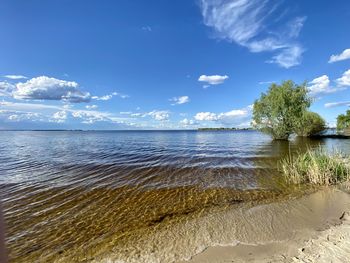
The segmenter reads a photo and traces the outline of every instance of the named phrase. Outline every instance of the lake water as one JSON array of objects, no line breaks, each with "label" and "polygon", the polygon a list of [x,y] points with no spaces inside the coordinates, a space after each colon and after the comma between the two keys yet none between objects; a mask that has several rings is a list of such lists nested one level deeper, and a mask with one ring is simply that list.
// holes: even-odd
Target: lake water
[{"label": "lake water", "polygon": [[[220,238],[230,229],[207,226],[205,236],[198,234],[202,217],[215,217],[216,213],[232,209],[243,203],[256,204],[270,200],[287,198],[300,190],[291,190],[285,183],[277,169],[278,160],[287,154],[321,146],[328,150],[337,149],[350,154],[350,140],[332,139],[313,140],[295,138],[289,142],[273,141],[267,136],[254,131],[89,131],[1,131],[0,136],[0,192],[8,233],[7,242],[12,262],[74,262],[101,261],[109,259],[121,262],[167,262],[184,259],[201,250],[204,243],[218,244],[229,241]],[[169,236],[181,235],[173,242]]]}]

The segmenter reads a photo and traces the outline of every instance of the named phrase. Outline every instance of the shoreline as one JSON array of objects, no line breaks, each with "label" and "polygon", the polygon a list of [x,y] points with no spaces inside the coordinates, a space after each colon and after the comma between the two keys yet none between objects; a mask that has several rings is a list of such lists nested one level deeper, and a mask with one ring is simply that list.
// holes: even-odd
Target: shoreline
[{"label": "shoreline", "polygon": [[[250,243],[239,242],[233,246],[225,246],[221,245],[208,247],[187,261],[180,261],[177,263],[219,263],[230,262],[241,263],[245,262],[260,263],[270,262],[273,263],[279,263],[302,262],[327,263],[331,262],[336,263],[350,262],[350,195],[348,192],[349,186],[345,186],[346,192],[335,188],[336,196],[344,198],[341,205],[334,210],[329,207],[324,207],[327,216],[320,221],[324,221],[323,223],[292,231],[285,229],[285,234],[290,234],[290,238],[282,240],[272,240],[254,244]],[[311,198],[307,197],[302,199],[308,204]],[[317,200],[311,200],[311,204],[317,205]],[[321,190],[315,194],[318,194],[323,191],[329,191],[329,189]],[[314,211],[315,207],[309,206],[310,211]],[[332,205],[333,201],[330,201],[328,205]],[[296,220],[297,217],[291,220]]]},{"label": "shoreline", "polygon": [[328,229],[318,232],[316,237],[312,237],[304,242],[296,242],[290,241],[281,243],[277,242],[261,245],[254,245],[240,244],[230,247],[211,247],[186,262],[214,262],[212,263],[234,262],[241,263],[245,262],[264,263],[266,262],[277,263],[304,262],[327,263],[331,262],[338,263],[350,262],[350,212],[344,212],[340,217],[342,222],[329,227]]},{"label": "shoreline", "polygon": [[[335,240],[342,242],[345,240],[349,243],[338,243],[350,248],[350,223],[348,227],[343,223],[348,217],[340,218],[344,211],[350,211],[350,196],[347,189],[341,189],[337,187],[321,187],[318,191],[287,200],[280,200],[275,202],[258,205],[243,204],[228,210],[218,211],[188,220],[184,223],[169,224],[164,227],[161,225],[157,226],[157,231],[148,236],[144,236],[134,242],[133,247],[138,249],[132,251],[112,250],[92,262],[151,262],[202,263],[253,262],[257,263],[276,262],[282,263],[297,262],[331,262],[328,258],[323,261],[319,259],[324,248],[320,249],[318,243],[331,242]],[[336,252],[338,257],[348,258],[350,251]],[[324,243],[325,247],[332,250],[331,243]],[[308,244],[316,246],[309,249]],[[326,256],[335,254],[327,252]],[[332,262],[347,262],[342,260]],[[315,261],[309,258],[318,258]]]}]

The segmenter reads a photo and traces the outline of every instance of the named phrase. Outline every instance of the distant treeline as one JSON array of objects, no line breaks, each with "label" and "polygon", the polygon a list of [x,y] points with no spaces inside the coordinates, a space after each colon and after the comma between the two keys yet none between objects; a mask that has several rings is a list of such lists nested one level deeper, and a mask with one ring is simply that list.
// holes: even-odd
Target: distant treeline
[{"label": "distant treeline", "polygon": [[234,128],[236,127],[229,128],[220,127],[216,128],[198,128],[199,131],[215,131],[230,130],[253,130],[253,128]]}]

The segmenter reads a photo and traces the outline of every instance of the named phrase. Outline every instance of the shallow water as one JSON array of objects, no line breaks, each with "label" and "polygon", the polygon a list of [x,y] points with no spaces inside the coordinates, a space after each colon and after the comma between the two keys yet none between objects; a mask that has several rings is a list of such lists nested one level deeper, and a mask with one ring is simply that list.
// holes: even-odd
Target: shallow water
[{"label": "shallow water", "polygon": [[[235,209],[243,203],[257,203],[286,198],[300,194],[300,188],[294,191],[286,186],[276,168],[278,160],[290,152],[302,151],[320,145],[329,150],[336,148],[350,152],[350,142],[346,140],[328,139],[320,140],[296,139],[290,142],[272,142],[269,137],[254,131],[120,131],[116,132],[40,131],[2,131],[0,135],[0,187],[8,233],[7,242],[12,262],[77,262],[111,258],[132,262],[153,261],[169,261],[187,258],[193,253],[202,249],[202,244],[210,242],[211,237],[190,233],[196,229],[200,230],[199,219],[209,215],[215,217],[219,212]],[[161,250],[171,231],[183,231],[183,240],[174,244],[188,244],[185,252],[175,245]],[[220,243],[220,239],[216,234],[215,243]],[[221,232],[217,229],[210,234]]]}]

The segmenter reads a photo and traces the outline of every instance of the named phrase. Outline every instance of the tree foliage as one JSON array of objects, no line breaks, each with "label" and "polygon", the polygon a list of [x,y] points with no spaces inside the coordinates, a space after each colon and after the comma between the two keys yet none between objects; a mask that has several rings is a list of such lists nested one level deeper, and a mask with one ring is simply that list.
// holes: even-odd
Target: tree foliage
[{"label": "tree foliage", "polygon": [[295,130],[298,124],[311,104],[311,100],[308,95],[306,84],[298,85],[292,81],[284,81],[281,85],[275,84],[271,85],[267,93],[262,93],[260,99],[255,101],[253,109],[253,126],[271,135],[275,139],[287,140],[289,137]]},{"label": "tree foliage", "polygon": [[318,114],[314,112],[306,111],[303,115],[299,122],[296,124],[295,133],[299,136],[310,136],[318,134],[326,128],[325,120]]},{"label": "tree foliage", "polygon": [[342,130],[345,129],[350,128],[350,110],[347,110],[346,114],[342,114],[337,117],[337,128],[338,130]]}]

